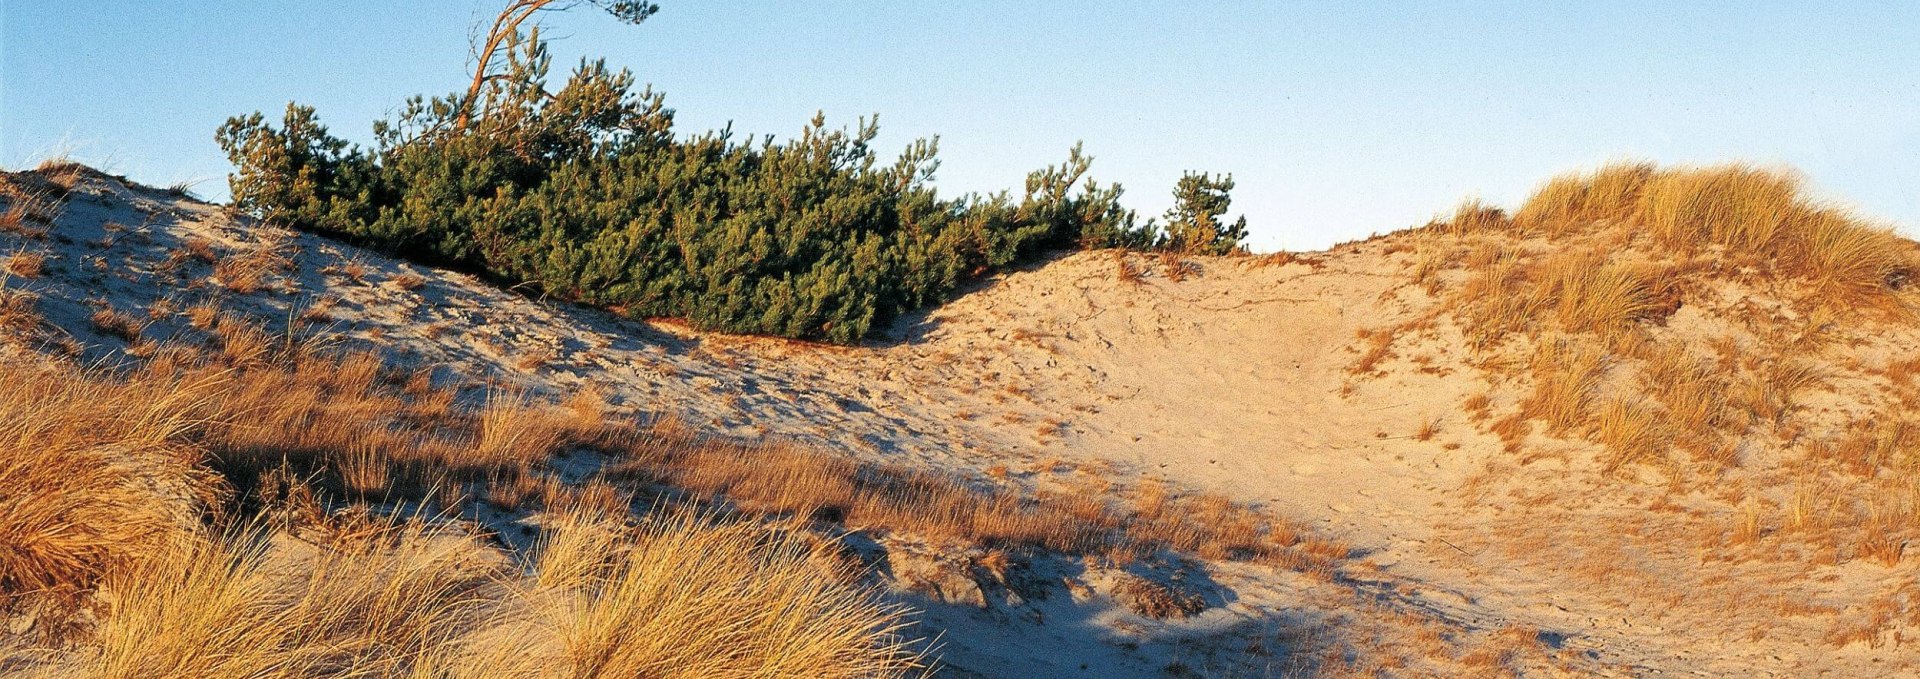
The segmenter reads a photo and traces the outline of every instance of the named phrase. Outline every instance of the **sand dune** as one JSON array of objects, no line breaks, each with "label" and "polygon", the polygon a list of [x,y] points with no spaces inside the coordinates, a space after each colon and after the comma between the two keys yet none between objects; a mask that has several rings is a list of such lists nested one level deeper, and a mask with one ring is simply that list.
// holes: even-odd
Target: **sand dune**
[{"label": "sand dune", "polygon": [[[773,439],[1038,488],[1069,489],[1086,477],[1216,491],[1307,523],[1359,550],[1352,567],[1333,583],[1236,563],[1205,566],[1222,599],[1205,614],[1184,622],[1154,621],[1065,599],[978,608],[921,600],[926,629],[942,633],[951,672],[1003,676],[1157,676],[1176,664],[1207,672],[1280,672],[1249,649],[1253,640],[1348,634],[1359,647],[1409,645],[1422,633],[1489,639],[1518,634],[1527,643],[1492,663],[1454,656],[1394,671],[1418,674],[1502,669],[1524,674],[1875,675],[1911,671],[1916,654],[1899,643],[1913,588],[1914,561],[1853,559],[1850,532],[1831,551],[1785,527],[1795,492],[1818,477],[1830,493],[1863,497],[1888,483],[1796,468],[1794,440],[1839,440],[1853,418],[1890,407],[1865,395],[1900,387],[1882,373],[1920,345],[1911,322],[1821,316],[1827,339],[1798,353],[1823,376],[1775,424],[1740,441],[1739,464],[1709,472],[1692,462],[1613,469],[1602,443],[1538,430],[1511,447],[1469,403],[1481,396],[1495,415],[1519,407],[1536,380],[1525,369],[1532,344],[1473,351],[1450,298],[1475,275],[1466,238],[1436,230],[1405,232],[1302,256],[1160,258],[1103,251],[1079,253],[997,278],[861,347],[840,347],[695,332],[670,321],[640,322],[501,290],[471,276],[404,263],[319,237],[268,228],[209,205],[93,176],[68,201],[45,242],[5,235],[5,249],[46,250],[48,273],[5,283],[38,294],[50,325],[69,335],[77,362],[127,362],[132,346],[89,321],[103,307],[131,315],[150,339],[192,335],[189,307],[212,298],[229,310],[441,370],[476,394],[510,383],[558,394],[594,387],[625,413],[676,418],[741,439]],[[1771,342],[1752,309],[1767,308],[1782,328],[1814,325],[1775,285],[1732,278],[1644,331],[1656,340],[1703,348],[1720,336]],[[168,262],[203,247],[229,263],[258,255],[261,272]],[[1756,514],[1763,536],[1733,542],[1744,512]],[[1556,242],[1510,238],[1510,247],[1548,251]],[[1365,367],[1383,328],[1396,338]],[[1871,632],[1849,636],[1850,627],[1877,621]]]}]

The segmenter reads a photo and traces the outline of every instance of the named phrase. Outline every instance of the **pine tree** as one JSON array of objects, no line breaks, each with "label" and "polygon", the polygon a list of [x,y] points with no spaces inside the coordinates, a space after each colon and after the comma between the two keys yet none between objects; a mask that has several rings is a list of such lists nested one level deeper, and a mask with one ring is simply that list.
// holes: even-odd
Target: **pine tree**
[{"label": "pine tree", "polygon": [[[702,328],[853,343],[902,314],[944,301],[967,281],[1067,247],[1151,246],[1157,236],[1119,204],[1121,188],[1088,179],[1091,159],[1075,144],[1064,163],[1031,173],[1018,202],[1005,193],[941,198],[931,184],[938,162],[936,140],[915,141],[889,164],[873,149],[878,117],[835,129],[819,114],[788,142],[766,137],[737,139],[730,129],[678,137],[663,96],[599,61],[583,61],[557,90],[549,90],[550,57],[537,29],[517,31],[523,13],[572,4],[516,0],[502,16],[511,34],[490,38],[478,88],[438,97],[412,97],[392,120],[375,122],[375,148],[358,148],[330,135],[310,107],[290,106],[277,128],[257,113],[230,119],[215,136],[237,169],[230,179],[236,205],[263,217],[420,260],[463,268],[519,288],[644,316],[679,316]],[[644,19],[650,3],[593,3]]]},{"label": "pine tree", "polygon": [[1185,172],[1174,189],[1175,205],[1165,214],[1164,249],[1189,254],[1223,255],[1237,251],[1247,234],[1246,218],[1242,215],[1230,226],[1220,221],[1231,206],[1230,192],[1235,187],[1231,174],[1214,177],[1207,173]]}]

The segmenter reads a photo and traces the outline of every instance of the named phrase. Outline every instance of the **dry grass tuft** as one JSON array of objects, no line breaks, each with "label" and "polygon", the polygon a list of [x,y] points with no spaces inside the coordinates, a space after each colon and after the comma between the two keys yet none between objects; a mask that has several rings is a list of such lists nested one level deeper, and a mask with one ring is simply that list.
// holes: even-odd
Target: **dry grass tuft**
[{"label": "dry grass tuft", "polygon": [[1668,426],[1667,421],[1661,412],[1643,400],[1612,400],[1600,407],[1596,420],[1594,438],[1612,451],[1613,457],[1608,463],[1609,468],[1618,468],[1628,464],[1662,459],[1670,448],[1674,433]]},{"label": "dry grass tuft", "polygon": [[0,199],[6,200],[6,208],[0,211],[0,233],[8,233],[36,240],[45,238],[48,234],[47,226],[55,220],[62,206],[61,191],[49,182],[20,181],[20,175],[0,181]]},{"label": "dry grass tuft", "polygon": [[297,559],[274,553],[265,536],[241,536],[230,541],[183,538],[110,585],[118,595],[96,637],[100,652],[83,660],[75,673],[84,677],[165,676],[219,678],[340,676],[340,672],[373,677],[435,676],[423,670],[458,646],[466,629],[478,621],[485,599],[503,575],[499,560],[471,540],[428,535],[419,528],[382,527],[376,523],[372,528],[344,535]]},{"label": "dry grass tuft", "polygon": [[518,466],[546,459],[571,441],[575,433],[567,414],[547,406],[537,405],[530,396],[522,392],[500,392],[493,395],[478,416],[478,428],[474,453],[483,463],[506,466]]},{"label": "dry grass tuft", "polygon": [[1762,265],[1784,276],[1814,282],[1820,294],[1839,298],[1848,306],[1885,306],[1885,292],[1900,287],[1916,268],[1915,250],[1884,226],[1870,224],[1839,209],[1819,205],[1808,198],[1797,173],[1738,164],[1660,169],[1645,164],[1611,165],[1591,174],[1559,176],[1541,188],[1515,218],[1526,230],[1546,227],[1555,232],[1591,223],[1637,221],[1662,250],[1686,254],[1713,250],[1739,261]]},{"label": "dry grass tuft", "polygon": [[1562,327],[1571,332],[1590,332],[1605,338],[1612,338],[1630,329],[1636,321],[1647,318],[1656,307],[1650,283],[1645,273],[1633,267],[1605,262],[1594,253],[1575,252],[1543,261],[1540,274],[1546,283],[1537,292],[1548,297]]},{"label": "dry grass tuft", "polygon": [[685,514],[644,522],[635,530],[620,530],[576,519],[561,528],[546,544],[536,562],[537,578],[552,601],[541,611],[556,631],[567,672],[535,676],[688,678],[724,676],[902,677],[919,663],[899,642],[900,611],[879,605],[862,592],[814,566],[809,545],[792,536],[741,523],[715,523]]},{"label": "dry grass tuft", "polygon": [[1198,270],[1195,265],[1180,254],[1170,250],[1160,252],[1157,257],[1160,271],[1170,282],[1179,283],[1184,281],[1190,276],[1197,275]]},{"label": "dry grass tuft", "polygon": [[1802,274],[1813,280],[1818,287],[1817,295],[1845,302],[1884,302],[1883,291],[1900,288],[1912,277],[1916,267],[1910,243],[1905,242],[1888,227],[1868,224],[1838,211],[1826,209],[1812,212],[1803,216],[1792,260],[1798,263]]},{"label": "dry grass tuft", "polygon": [[195,426],[194,410],[214,385],[204,382],[177,383],[140,379],[118,384],[72,379],[61,370],[0,362],[0,379],[11,386],[0,391],[0,488],[10,489],[0,495],[0,545],[0,591],[70,594],[86,589],[194,527],[217,495],[212,478],[197,466],[199,455],[179,440]]},{"label": "dry grass tuft", "polygon": [[91,315],[90,322],[94,329],[106,335],[121,339],[130,346],[140,345],[143,341],[142,333],[144,328],[138,320],[130,314],[109,307],[100,309]]},{"label": "dry grass tuft", "polygon": [[1755,366],[1747,372],[1747,378],[1734,384],[1732,394],[1734,402],[1744,407],[1754,423],[1779,424],[1784,416],[1794,408],[1796,395],[1821,382],[1821,371],[1813,363],[1797,360],[1778,360]]},{"label": "dry grass tuft", "polygon": [[333,311],[339,301],[338,297],[327,296],[312,300],[302,308],[300,308],[294,318],[295,322],[307,324],[324,324],[334,320]]},{"label": "dry grass tuft", "polygon": [[1116,249],[1112,251],[1116,278],[1123,283],[1136,286],[1144,284],[1144,272],[1125,249]]},{"label": "dry grass tuft", "polygon": [[1393,347],[1396,341],[1399,328],[1389,327],[1374,329],[1362,329],[1357,332],[1357,338],[1363,342],[1363,350],[1347,372],[1352,375],[1361,376],[1382,374],[1380,364],[1394,356]]},{"label": "dry grass tuft", "polygon": [[46,254],[40,252],[24,250],[19,250],[7,256],[4,260],[0,260],[0,270],[10,275],[22,278],[38,278],[45,273]]},{"label": "dry grass tuft", "polygon": [[357,258],[349,258],[339,266],[339,271],[345,276],[356,283],[364,283],[366,275],[368,271],[366,264]]},{"label": "dry grass tuft", "polygon": [[1743,503],[1734,516],[1734,525],[1729,538],[1730,543],[1736,545],[1749,545],[1759,540],[1764,535],[1764,508],[1758,501],[1750,499]]},{"label": "dry grass tuft", "polygon": [[878,605],[860,590],[814,567],[804,543],[755,526],[684,518],[655,519],[633,528],[568,514],[542,548],[529,581],[519,585],[499,554],[468,538],[378,519],[341,526],[317,547],[292,547],[255,533],[229,541],[192,537],[172,543],[111,583],[118,595],[95,637],[100,650],[58,670],[60,676],[103,677],[302,678],[332,676],[403,677],[653,677],[768,676],[901,677],[920,664],[900,643],[900,611]]},{"label": "dry grass tuft", "polygon": [[1594,392],[1605,364],[1605,353],[1589,344],[1568,340],[1540,343],[1529,365],[1534,377],[1534,388],[1531,394],[1521,402],[1521,413],[1526,417],[1546,422],[1551,433],[1559,434],[1578,429],[1588,420]]},{"label": "dry grass tuft", "polygon": [[1114,588],[1114,595],[1125,605],[1136,613],[1154,619],[1184,619],[1198,614],[1206,609],[1204,599],[1199,595],[1183,591],[1175,586],[1132,574],[1123,574]]},{"label": "dry grass tuft", "polygon": [[1682,345],[1670,345],[1658,349],[1645,368],[1643,374],[1645,386],[1663,406],[1674,428],[1683,432],[1704,432],[1717,429],[1727,421],[1725,402],[1726,382],[1710,363],[1694,358]]},{"label": "dry grass tuft", "polygon": [[1612,163],[1590,173],[1564,175],[1551,179],[1534,193],[1516,213],[1514,221],[1522,230],[1556,233],[1594,222],[1624,220],[1633,216],[1645,186],[1657,173],[1653,165],[1641,162]]},{"label": "dry grass tuft", "polygon": [[1438,435],[1441,429],[1440,418],[1434,417],[1423,421],[1419,429],[1413,434],[1413,438],[1418,441],[1430,441]]},{"label": "dry grass tuft", "polygon": [[34,172],[44,178],[46,182],[63,193],[73,191],[93,170],[63,155],[45,159],[35,167]]},{"label": "dry grass tuft", "polygon": [[390,281],[394,286],[402,290],[409,291],[416,290],[424,286],[426,282],[423,276],[409,272],[394,276]]},{"label": "dry grass tuft", "polygon": [[4,280],[0,280],[0,332],[25,334],[33,331],[41,325],[44,319],[38,311],[39,297],[29,292],[8,288],[3,285]]},{"label": "dry grass tuft", "polygon": [[1904,558],[1906,540],[1895,531],[1880,521],[1872,521],[1868,526],[1858,548],[1862,557],[1890,568],[1898,566]]},{"label": "dry grass tuft", "polygon": [[1529,291],[1529,271],[1512,253],[1503,251],[1467,281],[1454,296],[1470,347],[1477,350],[1486,350],[1496,346],[1511,334],[1537,329],[1541,326],[1536,320],[1544,310],[1545,296]]},{"label": "dry grass tuft", "polygon": [[1434,223],[1443,232],[1456,237],[1476,233],[1505,231],[1515,223],[1502,209],[1488,205],[1476,198],[1462,202],[1448,219]]},{"label": "dry grass tuft", "polygon": [[1737,164],[1702,168],[1684,168],[1659,172],[1650,177],[1639,201],[1650,233],[1665,246],[1688,249],[1719,246],[1737,253],[1761,256],[1773,250],[1804,208],[1799,176],[1783,171],[1762,169]]},{"label": "dry grass tuft", "polygon": [[273,276],[291,271],[296,261],[284,251],[287,245],[278,241],[270,241],[240,253],[225,256],[214,264],[214,277],[221,286],[230,291],[241,294],[252,294],[265,288]]},{"label": "dry grass tuft", "polygon": [[202,237],[188,237],[182,245],[182,253],[188,258],[207,264],[214,264],[220,260],[220,255],[212,242]]}]

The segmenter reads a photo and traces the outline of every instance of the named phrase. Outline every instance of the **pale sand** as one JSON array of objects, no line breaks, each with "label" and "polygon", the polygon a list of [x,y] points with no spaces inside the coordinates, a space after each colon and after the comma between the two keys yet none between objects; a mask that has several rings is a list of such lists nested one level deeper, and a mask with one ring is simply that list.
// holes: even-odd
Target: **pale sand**
[{"label": "pale sand", "polygon": [[[1679,510],[1659,510],[1662,484],[1600,475],[1589,444],[1541,442],[1541,460],[1526,464],[1464,415],[1461,402],[1490,390],[1510,404],[1524,377],[1491,382],[1460,345],[1451,322],[1399,345],[1380,376],[1356,377],[1349,370],[1362,349],[1355,333],[1415,318],[1435,301],[1411,281],[1417,253],[1394,244],[1423,236],[1399,235],[1312,254],[1321,262],[1266,265],[1256,258],[1187,258],[1194,270],[1176,283],[1155,258],[1132,256],[1144,279],[1122,281],[1112,252],[1081,253],[994,279],[925,317],[902,321],[888,340],[851,348],[693,332],[673,322],[640,323],[499,290],[471,277],[392,260],[315,236],[272,231],[209,206],[101,180],[75,196],[60,219],[51,275],[7,284],[41,293],[48,318],[91,346],[87,360],[113,362],[120,344],[88,330],[89,299],[142,313],[160,299],[188,300],[215,290],[152,269],[187,237],[204,237],[235,251],[284,237],[297,253],[295,270],[267,293],[223,296],[225,307],[282,323],[315,303],[331,304],[326,330],[345,343],[385,348],[420,364],[559,393],[592,385],[634,413],[671,414],[740,437],[776,437],[889,461],[979,473],[1003,465],[1026,483],[1048,485],[1052,475],[1020,473],[1052,458],[1123,481],[1147,476],[1256,502],[1355,545],[1380,572],[1358,577],[1337,597],[1296,576],[1220,563],[1211,571],[1239,600],[1193,621],[1145,629],[1143,649],[1110,650],[1143,622],[1081,608],[1060,612],[1103,630],[1094,635],[936,606],[930,617],[956,663],[996,677],[1052,662],[1043,676],[1090,658],[1099,676],[1152,675],[1172,659],[1204,666],[1230,646],[1218,636],[1269,634],[1292,623],[1336,635],[1345,623],[1378,637],[1390,611],[1422,616],[1463,634],[1485,634],[1512,626],[1540,629],[1562,662],[1583,674],[1862,675],[1909,671],[1917,654],[1899,644],[1834,646],[1823,636],[1862,607],[1913,579],[1911,563],[1892,568],[1855,562],[1840,567],[1705,559],[1698,532],[1725,524],[1729,506],[1705,488],[1672,497]],[[1657,332],[1709,334],[1728,325],[1716,309],[1689,308]],[[1912,352],[1914,333],[1870,333],[1860,356]],[[1350,601],[1355,591],[1372,592],[1381,610],[1313,610]],[[154,319],[149,338],[187,332],[182,313]],[[1783,616],[1777,598],[1805,599],[1832,610]],[[108,220],[134,227],[105,248],[94,242]],[[392,281],[405,272],[423,277],[425,286],[407,291]],[[1250,620],[1266,627],[1252,633],[1229,629]],[[1438,424],[1431,441],[1415,436],[1430,421]],[[366,270],[359,281],[346,274],[348,261]],[[1215,641],[1182,645],[1183,634]]]}]

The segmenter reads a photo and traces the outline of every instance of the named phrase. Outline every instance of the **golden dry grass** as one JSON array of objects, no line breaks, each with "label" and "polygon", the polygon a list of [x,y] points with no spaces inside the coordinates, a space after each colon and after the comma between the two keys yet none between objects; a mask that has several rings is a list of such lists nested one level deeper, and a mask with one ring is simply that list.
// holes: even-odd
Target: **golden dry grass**
[{"label": "golden dry grass", "polygon": [[1646,366],[1643,374],[1645,387],[1661,402],[1676,428],[1685,431],[1706,431],[1718,428],[1725,422],[1725,381],[1709,362],[1694,358],[1683,345],[1667,345],[1658,349]]},{"label": "golden dry grass", "polygon": [[1115,269],[1115,275],[1118,280],[1129,285],[1144,285],[1144,271],[1134,260],[1131,254],[1122,249],[1111,250]]},{"label": "golden dry grass", "polygon": [[[897,635],[900,612],[875,606],[857,586],[821,569],[814,548],[797,533],[768,532],[757,520],[824,522],[829,528],[897,532],[983,545],[1009,562],[1041,549],[1137,560],[1168,550],[1214,558],[1256,559],[1323,576],[1332,574],[1349,549],[1232,501],[1155,486],[1150,503],[1089,488],[1035,494],[951,475],[870,464],[786,445],[745,445],[702,436],[673,421],[646,429],[609,416],[603,398],[585,393],[557,406],[523,393],[495,391],[477,406],[462,405],[424,372],[393,372],[370,354],[332,353],[207,309],[207,350],[156,344],[141,366],[113,374],[7,364],[0,378],[33,387],[0,394],[0,485],[36,491],[0,497],[0,539],[24,547],[0,555],[0,596],[84,599],[100,591],[100,626],[55,641],[42,664],[52,676],[318,677],[323,676],[892,676],[915,665]],[[345,521],[328,509],[360,503],[413,503],[455,515],[476,496],[512,511],[540,507],[557,516],[593,517],[592,526],[545,523],[549,542],[523,582],[506,554],[396,519]],[[724,511],[729,520],[662,519],[622,528],[638,493]],[[615,461],[604,477],[565,484],[546,466],[555,452],[591,446]],[[518,639],[520,652],[495,653],[494,645]]]},{"label": "golden dry grass", "polygon": [[0,591],[69,594],[86,589],[167,541],[173,533],[195,526],[218,493],[210,475],[198,466],[197,454],[178,440],[194,426],[194,407],[206,398],[211,385],[204,383],[164,383],[139,380],[118,384],[70,380],[55,370],[16,363],[0,363],[0,379],[11,386],[0,391],[0,489],[0,542]]},{"label": "golden dry grass", "polygon": [[1634,162],[1612,163],[1592,172],[1563,175],[1549,180],[1529,198],[1515,215],[1513,222],[1522,229],[1558,232],[1595,222],[1621,220],[1631,217],[1638,205],[1643,188],[1657,170],[1650,164]]},{"label": "golden dry grass", "polygon": [[1668,420],[1655,407],[1643,400],[1615,400],[1607,401],[1598,410],[1594,426],[1594,438],[1614,452],[1608,466],[1616,468],[1628,464],[1662,459],[1670,448],[1675,434],[1668,424]]},{"label": "golden dry grass", "polygon": [[1393,348],[1399,328],[1363,329],[1358,332],[1358,339],[1364,343],[1360,356],[1349,368],[1348,373],[1354,375],[1371,375],[1380,373],[1380,364],[1393,356]]},{"label": "golden dry grass", "polygon": [[[479,463],[496,466],[524,466],[541,460],[575,439],[576,430],[571,418],[547,405],[537,403],[525,393],[508,391],[494,394],[479,412],[473,453]],[[582,409],[574,409],[573,416],[597,419],[598,414]]]},{"label": "golden dry grass", "polygon": [[264,242],[250,249],[221,257],[214,263],[213,275],[218,284],[230,291],[240,294],[250,294],[258,292],[268,286],[274,276],[291,271],[295,261],[285,250],[289,247],[284,234],[270,234]]},{"label": "golden dry grass", "polygon": [[1452,215],[1441,221],[1436,221],[1432,226],[1445,233],[1455,236],[1463,236],[1476,233],[1505,230],[1513,223],[1504,210],[1486,204],[1478,198],[1465,200],[1456,207]]},{"label": "golden dry grass", "polygon": [[424,286],[426,282],[424,277],[414,273],[409,272],[400,274],[390,279],[391,284],[402,290],[409,291],[416,290]]},{"label": "golden dry grass", "polygon": [[7,287],[5,279],[0,279],[0,332],[17,333],[27,333],[38,327],[42,323],[43,319],[38,310],[39,298],[32,293]]},{"label": "golden dry grass", "polygon": [[[1562,326],[1571,331],[1609,332],[1671,309],[1698,256],[1809,284],[1805,297],[1815,304],[1844,311],[1864,309],[1906,313],[1898,292],[1920,264],[1915,246],[1885,227],[1808,199],[1797,174],[1736,164],[1702,167],[1657,168],[1643,163],[1626,163],[1554,178],[1541,187],[1522,207],[1506,229],[1475,201],[1465,205],[1442,232],[1464,237],[1482,233],[1506,233],[1517,238],[1545,235],[1553,244],[1551,257],[1521,257],[1498,239],[1481,241],[1464,261],[1469,269],[1480,272],[1456,298],[1476,346],[1484,347],[1509,333],[1539,324],[1534,316],[1542,304],[1558,308]],[[1649,268],[1649,262],[1668,260],[1666,269]]]},{"label": "golden dry grass", "polygon": [[1128,574],[1122,576],[1114,591],[1115,596],[1129,608],[1141,615],[1156,619],[1184,619],[1200,613],[1206,608],[1204,600],[1199,596],[1144,577]]},{"label": "golden dry grass", "polygon": [[1657,241],[1669,247],[1693,249],[1718,246],[1739,254],[1761,255],[1772,251],[1804,209],[1798,175],[1736,164],[1703,168],[1685,168],[1655,173],[1648,181],[1639,202],[1648,229]]},{"label": "golden dry grass", "polygon": [[985,488],[956,476],[858,462],[845,457],[788,446],[742,445],[695,436],[677,422],[668,422],[633,440],[608,446],[621,451],[624,459],[613,470],[617,476],[654,480],[678,488],[711,494],[741,508],[993,546],[1038,549],[1130,559],[1145,557],[1164,549],[1210,557],[1255,559],[1326,570],[1334,559],[1302,556],[1298,548],[1305,535],[1299,527],[1218,496],[1174,493],[1162,484],[1145,481],[1131,506],[1107,501],[1099,493],[1067,492],[1028,495],[1010,490]]},{"label": "golden dry grass", "polygon": [[1170,250],[1160,252],[1156,259],[1161,273],[1167,280],[1176,283],[1183,282],[1187,277],[1196,274],[1195,266],[1179,253]]},{"label": "golden dry grass", "polygon": [[0,233],[14,234],[32,239],[43,239],[48,235],[47,227],[58,215],[63,206],[63,191],[52,182],[29,173],[21,173],[0,178],[0,200],[5,200],[6,208],[0,211]]},{"label": "golden dry grass", "polygon": [[1439,418],[1436,417],[1424,419],[1419,429],[1413,434],[1413,438],[1418,441],[1429,441],[1436,437],[1441,431],[1441,423]]},{"label": "golden dry grass", "polygon": [[143,325],[132,315],[106,306],[96,311],[89,318],[94,329],[102,333],[122,340],[130,345],[138,345],[142,340]]},{"label": "golden dry grass", "polygon": [[1635,164],[1609,166],[1591,174],[1566,175],[1549,181],[1523,206],[1515,220],[1525,228],[1557,224],[1589,229],[1593,223],[1631,222],[1639,224],[1660,249],[1685,254],[1712,250],[1737,261],[1763,265],[1779,275],[1814,282],[1821,293],[1855,305],[1880,305],[1887,289],[1915,267],[1914,249],[1887,228],[1809,199],[1800,176],[1790,170],[1764,169],[1742,164],[1668,168]]},{"label": "golden dry grass", "polygon": [[[292,351],[250,369],[180,351],[156,353],[152,366],[117,377],[11,363],[0,365],[0,377],[21,387],[0,393],[0,485],[25,491],[0,494],[0,596],[77,599],[96,588],[107,593],[97,628],[58,644],[80,644],[77,654],[45,649],[45,676],[333,677],[498,676],[495,661],[545,657],[538,676],[894,676],[916,665],[895,634],[901,612],[873,604],[856,586],[822,573],[796,541],[748,524],[685,520],[646,523],[573,558],[614,559],[602,567],[554,566],[574,573],[604,573],[600,580],[571,579],[554,591],[514,585],[507,557],[467,538],[430,534],[419,524],[380,523],[339,531],[309,548],[251,527],[224,539],[203,518],[228,506],[220,479],[201,463],[209,459],[229,474],[281,465],[255,479],[234,478],[255,502],[284,502],[286,487],[269,492],[264,477],[295,478],[287,464],[322,473],[320,489],[367,496],[441,455],[440,470],[459,471],[459,443],[416,438],[428,428],[536,425],[552,413],[511,398],[480,414],[397,425],[416,416],[368,355],[328,358],[291,344]],[[468,648],[471,630],[530,620],[551,634],[518,635],[539,643],[521,653],[499,654]],[[569,496],[554,508],[602,517],[625,515],[629,502],[604,483],[547,494]],[[480,434],[500,468],[524,471],[526,458],[557,442]],[[324,516],[306,489],[306,517]],[[512,407],[540,411],[540,416],[503,417]]]},{"label": "golden dry grass", "polygon": [[1647,317],[1655,308],[1651,285],[1645,272],[1630,266],[1607,262],[1589,253],[1576,253],[1543,261],[1541,274],[1546,284],[1536,293],[1547,296],[1561,326],[1570,332],[1589,332],[1604,337],[1611,337],[1630,329],[1634,323]]},{"label": "golden dry grass", "polygon": [[1911,243],[1897,236],[1889,227],[1867,224],[1830,208],[1807,213],[1801,219],[1792,259],[1803,269],[1803,274],[1815,282],[1822,297],[1845,301],[1885,302],[1883,293],[1891,285],[1910,275],[1914,265]]},{"label": "golden dry grass", "polygon": [[1530,364],[1534,382],[1533,392],[1521,403],[1521,412],[1524,416],[1546,422],[1552,434],[1580,430],[1588,421],[1594,396],[1606,359],[1604,352],[1589,344],[1566,340],[1544,342],[1538,345]]},{"label": "golden dry grass", "polygon": [[1543,311],[1545,297],[1529,291],[1530,273],[1515,256],[1505,253],[1498,255],[1468,280],[1464,287],[1456,293],[1452,303],[1457,308],[1471,347],[1477,350],[1493,348],[1510,335],[1539,327],[1536,319]]},{"label": "golden dry grass", "polygon": [[0,260],[0,269],[9,275],[24,278],[37,278],[45,273],[46,254],[40,252],[27,250],[19,250],[7,256],[4,260]]},{"label": "golden dry grass", "polygon": [[556,631],[564,661],[545,665],[567,668],[533,675],[582,678],[649,677],[676,678],[771,676],[857,677],[901,676],[918,663],[899,643],[900,612],[877,604],[867,595],[817,566],[811,545],[797,537],[742,523],[713,523],[689,514],[648,521],[631,530],[616,530],[576,517],[559,529],[540,552],[535,573],[544,595],[540,613]]},{"label": "golden dry grass", "polygon": [[[1865,318],[1912,318],[1906,286],[1920,262],[1915,245],[1880,226],[1809,198],[1797,173],[1738,164],[1665,168],[1632,161],[1557,177],[1540,187],[1505,225],[1477,201],[1466,203],[1436,233],[1459,239],[1464,258],[1429,256],[1437,268],[1465,267],[1464,283],[1441,300],[1436,314],[1452,314],[1471,349],[1491,366],[1514,363],[1529,350],[1530,391],[1520,402],[1520,418],[1542,421],[1551,435],[1588,437],[1608,447],[1612,464],[1665,459],[1665,448],[1681,447],[1710,462],[1725,463],[1753,426],[1791,437],[1797,430],[1788,424],[1803,392],[1825,381],[1812,362],[1797,359],[1832,342],[1834,324]],[[1727,285],[1763,288],[1793,313],[1794,324],[1752,308],[1731,311],[1760,335],[1717,365],[1689,355],[1681,340],[1652,332],[1681,307],[1709,302]],[[1374,329],[1354,373],[1377,374],[1394,330]],[[1495,420],[1507,447],[1516,450],[1526,436],[1523,420]],[[1640,394],[1610,394],[1602,407],[1595,407],[1596,390],[1606,374]],[[1413,278],[1434,288],[1442,273],[1424,267]]]},{"label": "golden dry grass", "polygon": [[415,528],[396,535],[367,532],[330,541],[317,548],[304,545],[275,548],[265,535],[244,535],[232,539],[182,538],[107,585],[116,594],[93,641],[98,649],[61,673],[106,679],[158,676],[201,677],[209,679],[255,677],[408,676],[462,638],[486,614],[486,593],[504,582],[503,560],[472,540],[426,536]]},{"label": "golden dry grass", "polygon": [[468,537],[380,519],[343,527],[312,545],[254,531],[223,540],[196,534],[174,540],[107,582],[115,595],[84,654],[44,665],[28,675],[117,679],[160,676],[205,678],[432,677],[526,677],[560,679],[643,676],[669,678],[776,676],[859,677],[904,676],[920,664],[898,635],[902,612],[885,606],[815,562],[806,543],[755,525],[683,517],[652,519],[630,528],[604,516],[562,515],[527,576],[520,576],[505,555]]}]

